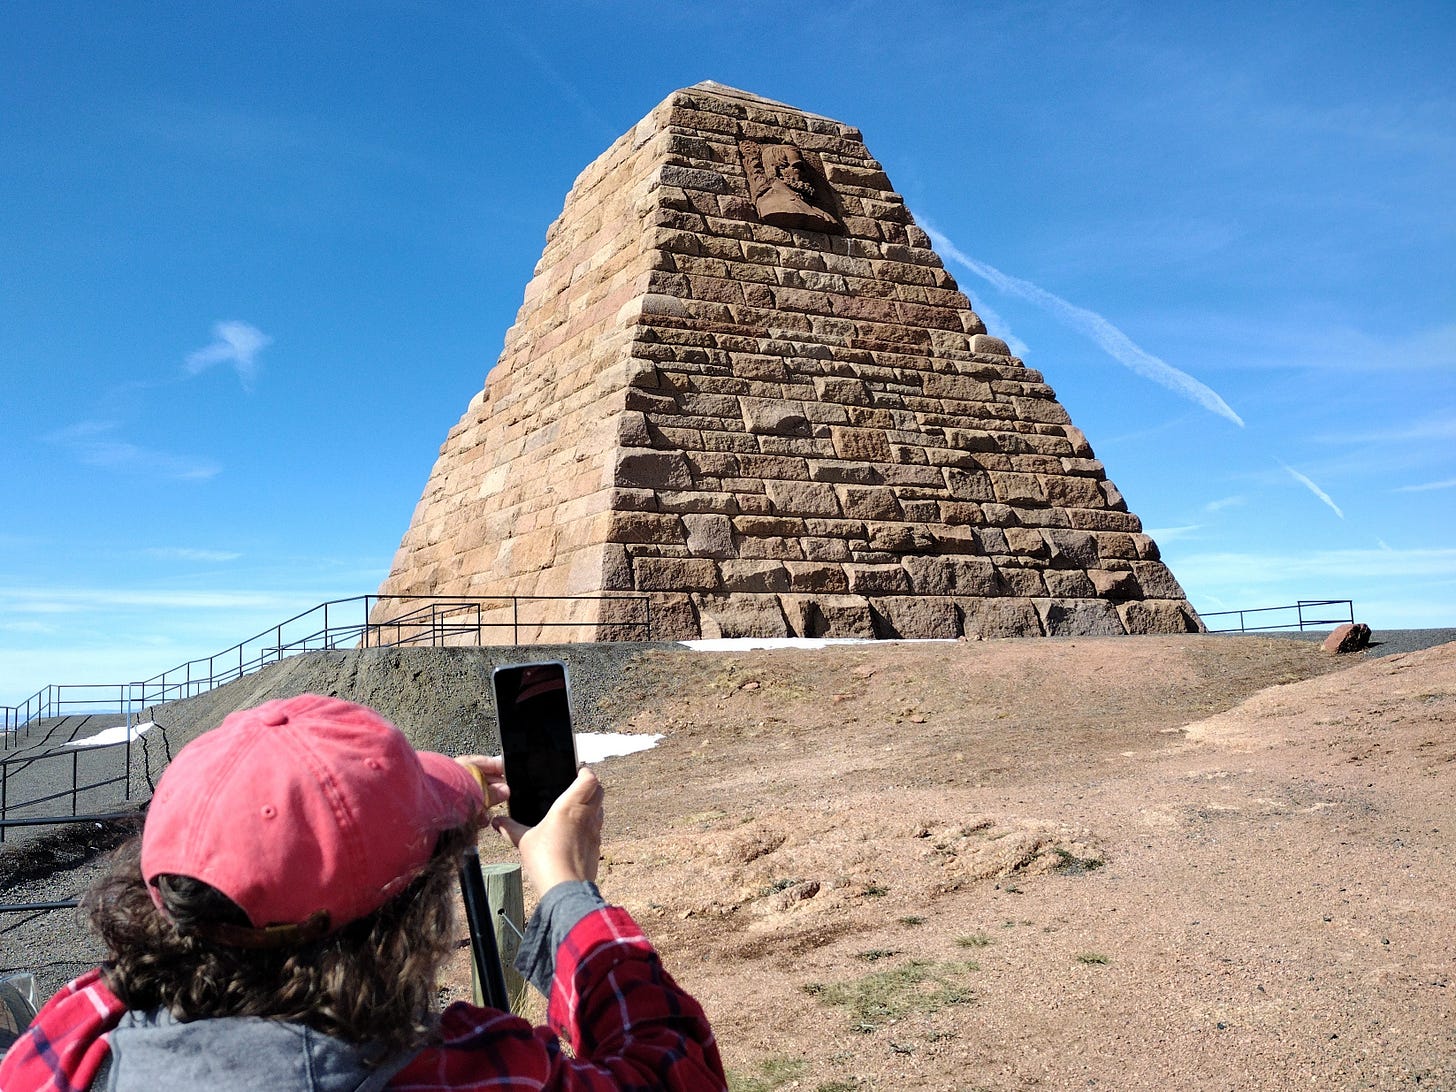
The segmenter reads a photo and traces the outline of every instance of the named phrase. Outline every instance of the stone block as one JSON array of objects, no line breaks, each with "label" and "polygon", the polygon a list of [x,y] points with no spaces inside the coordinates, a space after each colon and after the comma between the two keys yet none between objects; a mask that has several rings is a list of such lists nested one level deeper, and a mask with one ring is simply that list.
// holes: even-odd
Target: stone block
[{"label": "stone block", "polygon": [[790,633],[784,613],[776,596],[763,594],[748,594],[732,596],[694,594],[693,600],[699,616],[702,638],[717,639],[743,637],[788,637]]},{"label": "stone block", "polygon": [[1117,608],[1123,620],[1127,633],[1137,635],[1189,632],[1204,632],[1205,628],[1200,620],[1184,602],[1161,600],[1142,600],[1118,604]]},{"label": "stone block", "polygon": [[612,484],[621,487],[660,490],[681,490],[692,487],[693,479],[686,459],[682,453],[637,449],[626,449],[617,454]]},{"label": "stone block", "polygon": [[738,554],[740,558],[749,559],[797,560],[805,558],[798,539],[793,538],[763,537],[744,537],[738,541]]},{"label": "stone block", "polygon": [[946,489],[944,473],[939,467],[921,464],[907,464],[902,462],[887,465],[881,468],[882,474],[886,483],[898,486],[910,486],[933,490],[939,492]]},{"label": "stone block", "polygon": [[609,542],[644,544],[681,544],[686,542],[686,533],[680,517],[675,514],[626,511],[612,514],[607,538]]},{"label": "stone block", "polygon": [[805,525],[802,520],[791,517],[749,514],[743,514],[733,518],[732,523],[733,528],[739,535],[760,537],[764,536],[795,537],[805,532]]},{"label": "stone block", "polygon": [[890,447],[888,439],[882,431],[875,429],[833,426],[830,431],[836,454],[843,460],[885,463],[890,462]]},{"label": "stone block", "polygon": [[871,607],[874,617],[876,638],[888,639],[954,639],[962,633],[960,614],[954,601],[948,598],[908,597],[871,599]]},{"label": "stone block", "polygon": [[904,515],[892,488],[879,487],[836,486],[842,512],[847,518],[879,521],[900,519]]},{"label": "stone block", "polygon": [[912,591],[909,575],[900,564],[866,564],[850,563],[843,566],[849,581],[849,589],[853,593],[870,597],[905,594]]},{"label": "stone block", "polygon": [[[670,641],[693,640],[702,636],[697,611],[688,593],[654,593],[649,598],[647,622],[652,640]],[[639,640],[641,628],[622,625],[607,627],[598,635],[597,640]]]},{"label": "stone block", "polygon": [[903,558],[901,565],[910,578],[911,590],[918,595],[945,595],[979,596],[998,594],[997,568],[988,558],[964,556],[915,556]]},{"label": "stone block", "polygon": [[966,636],[990,639],[1040,636],[1044,634],[1040,615],[1030,600],[1023,598],[1000,597],[994,598],[957,599],[956,603],[961,612],[961,627]]},{"label": "stone block", "polygon": [[1130,564],[1145,597],[1151,599],[1163,599],[1184,600],[1185,594],[1169,569],[1162,562],[1144,561],[1135,561]]},{"label": "stone block", "polygon": [[923,384],[924,394],[929,397],[975,402],[991,402],[993,397],[990,385],[966,375],[929,372],[925,374]]},{"label": "stone block", "polygon": [[780,595],[781,606],[788,619],[793,634],[800,637],[846,639],[873,639],[876,635],[868,599],[847,595]]},{"label": "stone block", "polygon": [[1087,573],[1081,570],[1069,570],[1049,569],[1042,573],[1049,597],[1063,599],[1096,598],[1097,592]]},{"label": "stone block", "polygon": [[664,492],[656,495],[658,506],[663,512],[686,513],[714,513],[724,515],[736,515],[740,509],[737,500],[732,493],[720,492]]},{"label": "stone block", "polygon": [[1010,505],[1026,505],[1041,506],[1048,501],[1041,482],[1036,476],[1030,474],[991,472],[990,477],[997,501]]},{"label": "stone block", "polygon": [[874,464],[833,460],[817,460],[810,464],[810,475],[813,480],[829,483],[843,483],[865,485],[883,484],[884,480],[882,469]]},{"label": "stone block", "polygon": [[1059,637],[1114,636],[1126,634],[1126,630],[1115,606],[1107,601],[1091,599],[1049,599],[1036,601],[1035,605],[1041,617],[1043,629],[1048,636]]},{"label": "stone block", "polygon": [[1027,528],[1005,528],[1003,534],[1010,553],[1026,557],[1043,558],[1049,556],[1049,548],[1046,540],[1039,531]]},{"label": "stone block", "polygon": [[1041,484],[1047,503],[1060,507],[1089,508],[1099,508],[1105,506],[1105,498],[1095,479],[1084,477],[1072,477],[1059,475],[1042,478]]},{"label": "stone block", "polygon": [[1099,555],[1104,559],[1119,559],[1130,560],[1139,559],[1137,548],[1132,536],[1124,533],[1112,532],[1097,534],[1097,539]]},{"label": "stone block", "polygon": [[1152,561],[1160,561],[1160,551],[1155,541],[1149,536],[1139,533],[1133,533],[1128,536],[1132,539],[1136,551],[1136,555],[1139,560]]},{"label": "stone block", "polygon": [[1044,529],[1041,534],[1047,544],[1051,563],[1059,567],[1088,569],[1097,567],[1100,560],[1094,535],[1083,531],[1052,529]]},{"label": "stone block", "polygon": [[822,561],[839,562],[851,560],[852,552],[848,542],[839,538],[828,538],[806,537],[799,541],[805,558],[811,561]]},{"label": "stone block", "polygon": [[632,560],[635,587],[642,591],[686,592],[698,590],[715,590],[721,586],[718,566],[711,560],[694,558],[638,557]]},{"label": "stone block", "polygon": [[923,554],[935,550],[935,538],[928,528],[905,524],[869,524],[868,546],[873,550],[897,554]]},{"label": "stone block", "polygon": [[814,381],[817,394],[821,401],[832,402],[861,406],[871,405],[871,397],[864,383],[860,379],[829,377],[817,377]]},{"label": "stone block", "polygon": [[1117,511],[1126,511],[1126,503],[1124,497],[1112,482],[1104,480],[1099,483],[1101,490],[1105,496],[1107,508]]},{"label": "stone block", "polygon": [[841,593],[849,592],[848,579],[841,565],[809,560],[807,561],[788,561],[783,563],[785,569],[788,574],[790,590],[796,592],[824,593],[822,592]]},{"label": "stone block", "polygon": [[[1087,575],[1096,591],[1096,595],[1101,598],[1117,601],[1143,598],[1143,592],[1134,575],[1126,571],[1112,571],[1104,569],[1094,569],[1088,571]],[[1053,595],[1062,594],[1053,591]]]},{"label": "stone block", "polygon": [[683,515],[682,520],[687,533],[686,544],[691,554],[698,557],[717,559],[733,557],[736,552],[732,524],[727,515],[713,513],[689,513]]},{"label": "stone block", "polygon": [[1006,594],[1028,598],[1042,598],[1048,595],[1047,587],[1043,570],[1013,566],[998,566],[999,589]]},{"label": "stone block", "polygon": [[971,471],[955,468],[947,468],[942,472],[947,487],[952,497],[958,500],[984,503],[998,500],[989,475],[981,471]]},{"label": "stone block", "polygon": [[1141,532],[1142,526],[1138,517],[1129,513],[1110,510],[1086,509],[1069,509],[1067,513],[1070,525],[1078,529],[1096,531],[1115,531],[1134,534]]},{"label": "stone block", "polygon": [[722,561],[719,566],[722,576],[722,587],[724,591],[758,593],[787,591],[790,587],[789,575],[783,563],[769,560],[748,560],[739,559]]},{"label": "stone block", "polygon": [[976,333],[971,336],[971,351],[995,356],[1010,357],[1012,353],[1004,340],[982,333]]},{"label": "stone block", "polygon": [[797,401],[740,397],[739,402],[743,421],[749,432],[783,436],[810,436],[810,428],[803,404]]},{"label": "stone block", "polygon": [[[995,543],[983,545],[983,536],[972,528],[939,526],[927,529],[932,537],[933,544],[932,553],[951,554],[988,554],[1002,552],[994,548]],[[907,516],[909,513],[910,502],[906,502]],[[989,534],[1000,535],[1000,531],[990,531]]]},{"label": "stone block", "polygon": [[766,492],[776,512],[791,515],[835,518],[841,515],[841,508],[834,488],[828,485],[814,482],[772,480],[765,482]]}]

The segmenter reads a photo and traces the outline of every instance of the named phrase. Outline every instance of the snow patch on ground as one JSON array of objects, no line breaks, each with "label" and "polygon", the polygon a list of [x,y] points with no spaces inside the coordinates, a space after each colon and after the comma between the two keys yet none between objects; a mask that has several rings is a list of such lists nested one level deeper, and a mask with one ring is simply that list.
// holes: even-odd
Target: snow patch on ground
[{"label": "snow patch on ground", "polygon": [[123,725],[107,728],[94,736],[70,741],[66,746],[75,747],[102,747],[123,744],[129,739],[135,740],[155,726],[154,722],[148,721],[128,727]]},{"label": "snow patch on ground", "polygon": [[578,760],[588,764],[599,762],[606,758],[634,753],[652,748],[662,738],[662,734],[627,734],[610,733],[578,733],[575,738]]}]

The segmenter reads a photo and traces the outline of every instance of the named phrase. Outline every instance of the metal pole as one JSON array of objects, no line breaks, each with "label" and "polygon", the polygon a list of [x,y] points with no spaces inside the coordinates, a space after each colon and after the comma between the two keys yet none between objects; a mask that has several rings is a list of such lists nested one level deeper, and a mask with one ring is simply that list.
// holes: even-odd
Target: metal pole
[{"label": "metal pole", "polygon": [[478,977],[483,986],[487,1002],[491,1007],[504,1012],[510,1011],[509,998],[501,965],[485,884],[477,851],[472,847],[465,852],[460,873],[460,881]]},{"label": "metal pole", "polygon": [[129,687],[123,686],[124,725],[126,733],[125,748],[125,766],[124,799],[130,800],[130,778],[133,730],[131,716],[131,696]]}]

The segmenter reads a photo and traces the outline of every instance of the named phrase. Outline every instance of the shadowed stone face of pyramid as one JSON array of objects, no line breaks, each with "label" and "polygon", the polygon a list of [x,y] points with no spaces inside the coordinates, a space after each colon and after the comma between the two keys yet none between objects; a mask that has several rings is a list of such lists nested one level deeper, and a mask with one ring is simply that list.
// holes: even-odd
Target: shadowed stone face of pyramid
[{"label": "shadowed stone face of pyramid", "polygon": [[[580,174],[556,222],[495,369],[447,438],[380,595],[573,595],[650,593],[654,637],[743,636],[933,637],[1181,632],[1201,628],[1181,589],[1049,387],[986,331],[854,128],[709,82],[673,94]],[[562,638],[626,636],[604,614],[598,623]]]}]

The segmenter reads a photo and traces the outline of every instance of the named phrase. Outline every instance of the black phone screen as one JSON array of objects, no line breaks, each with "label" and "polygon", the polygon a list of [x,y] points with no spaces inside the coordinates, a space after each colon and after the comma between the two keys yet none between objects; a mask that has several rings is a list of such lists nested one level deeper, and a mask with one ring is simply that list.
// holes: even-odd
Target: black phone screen
[{"label": "black phone screen", "polygon": [[565,664],[560,663],[540,663],[497,668],[492,674],[506,781],[510,789],[509,814],[514,819],[531,827],[539,823],[557,797],[575,780],[577,766]]}]

